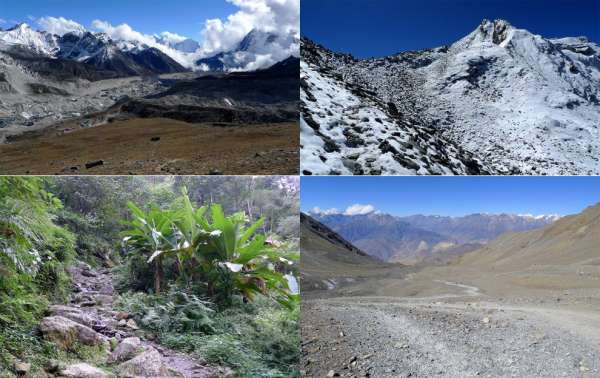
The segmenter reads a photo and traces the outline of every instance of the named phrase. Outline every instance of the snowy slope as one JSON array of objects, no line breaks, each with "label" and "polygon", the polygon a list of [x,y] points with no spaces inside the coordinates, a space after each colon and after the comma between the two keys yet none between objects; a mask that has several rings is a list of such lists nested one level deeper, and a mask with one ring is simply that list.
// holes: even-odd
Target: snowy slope
[{"label": "snowy slope", "polygon": [[436,135],[435,130],[422,127],[414,121],[399,114],[393,105],[382,103],[370,92],[359,86],[345,83],[328,69],[324,67],[329,61],[328,53],[303,39],[303,56],[304,60],[301,64],[301,170],[303,175],[341,174],[398,175],[421,174],[482,174],[486,170],[468,154]]},{"label": "snowy slope", "polygon": [[580,39],[548,40],[520,29],[516,29],[504,21],[484,21],[478,29],[450,47],[447,54],[422,71],[427,80],[426,88],[440,99],[429,111],[432,116],[450,108],[457,120],[448,131],[449,137],[491,163],[501,172],[517,171],[528,174],[600,174],[600,56],[598,46]]},{"label": "snowy slope", "polygon": [[391,102],[403,116],[424,127],[436,130],[442,137],[481,159],[490,172],[500,174],[600,174],[600,48],[583,37],[554,39],[547,39],[514,27],[505,21],[484,21],[472,33],[448,47],[409,52],[376,59],[357,60],[347,55],[334,54],[324,49],[319,50],[319,54],[303,52],[303,59],[316,67],[325,67],[333,73],[338,83],[358,85],[375,94],[376,98],[385,103]]},{"label": "snowy slope", "polygon": [[75,33],[70,33],[66,34],[59,39],[60,48],[57,56],[66,59],[70,59],[80,61],[84,61],[101,53],[106,47],[110,43],[110,39],[104,34],[99,33],[95,34],[88,32],[83,34]]},{"label": "snowy slope", "polygon": [[[54,65],[47,62],[56,59],[74,61],[90,65],[99,70],[114,71],[115,77],[162,73],[186,72],[186,68],[161,50],[136,41],[113,40],[107,35],[103,33],[94,33],[83,31],[70,32],[62,36],[53,35],[46,32],[33,30],[27,24],[21,24],[6,31],[0,31],[0,50],[25,59],[24,64],[35,65],[46,71],[59,71],[66,66],[59,62]],[[38,64],[33,61],[43,62]]]},{"label": "snowy slope", "polygon": [[39,32],[32,29],[29,25],[23,23],[17,25],[14,27],[5,31],[0,31],[0,49],[1,49],[15,45],[23,46],[36,52],[48,55],[51,55],[57,52],[59,47],[57,40],[57,36],[44,32]]}]

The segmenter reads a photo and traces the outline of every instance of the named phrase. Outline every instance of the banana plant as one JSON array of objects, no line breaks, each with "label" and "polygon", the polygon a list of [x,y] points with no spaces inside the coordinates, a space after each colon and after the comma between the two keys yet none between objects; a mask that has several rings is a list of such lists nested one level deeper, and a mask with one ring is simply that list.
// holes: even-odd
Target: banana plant
[{"label": "banana plant", "polygon": [[133,215],[133,220],[126,223],[132,228],[122,233],[124,240],[128,246],[148,256],[148,263],[155,263],[155,292],[159,294],[162,279],[162,269],[163,257],[171,255],[177,258],[180,273],[186,281],[199,277],[206,282],[209,296],[230,301],[235,291],[251,302],[258,293],[271,297],[282,305],[289,307],[300,298],[290,288],[290,277],[277,271],[274,265],[282,261],[281,253],[266,243],[266,236],[262,234],[255,234],[265,220],[261,219],[248,226],[249,220],[244,212],[238,212],[226,218],[220,205],[212,204],[209,215],[206,207],[194,208],[185,190],[172,209],[168,210],[153,209],[148,212],[143,211],[130,202],[129,206]]},{"label": "banana plant", "polygon": [[122,222],[132,228],[121,233],[125,245],[134,251],[148,256],[148,263],[154,262],[155,293],[160,295],[162,282],[164,281],[163,258],[164,254],[173,253],[177,252],[175,247],[178,237],[173,228],[173,221],[176,214],[172,211],[155,208],[145,212],[130,202],[128,206],[133,215],[133,220]]},{"label": "banana plant", "polygon": [[244,212],[238,212],[226,218],[220,205],[216,204],[211,206],[211,220],[204,223],[205,233],[210,236],[199,244],[196,252],[201,265],[210,272],[213,278],[210,282],[224,282],[225,299],[230,299],[233,288],[241,293],[245,299],[251,301],[258,293],[271,297],[284,306],[291,307],[293,302],[299,299],[297,294],[291,292],[288,279],[282,274],[276,271],[274,263],[281,257],[278,252],[266,244],[266,236],[262,234],[254,235],[264,222],[262,218],[246,227],[249,221]]}]

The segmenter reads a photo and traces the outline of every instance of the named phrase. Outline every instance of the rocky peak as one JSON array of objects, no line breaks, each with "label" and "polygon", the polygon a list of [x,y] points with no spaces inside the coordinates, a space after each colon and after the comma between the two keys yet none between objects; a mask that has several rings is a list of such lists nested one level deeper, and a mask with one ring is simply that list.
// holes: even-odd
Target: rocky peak
[{"label": "rocky peak", "polygon": [[31,27],[26,23],[20,23],[18,24],[17,24],[13,27],[6,30],[9,31],[14,31],[18,30],[20,31],[31,30]]},{"label": "rocky peak", "polygon": [[505,20],[499,19],[492,21],[484,19],[480,25],[479,30],[483,35],[485,39],[490,39],[494,44],[498,45],[507,39],[509,31],[513,30],[514,28],[509,22]]}]

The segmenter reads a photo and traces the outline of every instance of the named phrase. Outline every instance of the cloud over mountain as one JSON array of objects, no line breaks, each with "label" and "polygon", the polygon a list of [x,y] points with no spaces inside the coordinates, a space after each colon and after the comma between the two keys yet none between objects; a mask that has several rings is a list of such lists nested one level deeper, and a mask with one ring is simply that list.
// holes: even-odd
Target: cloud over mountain
[{"label": "cloud over mountain", "polygon": [[35,20],[41,30],[60,36],[73,32],[82,35],[88,31],[105,34],[126,51],[148,47],[157,49],[188,69],[199,70],[232,71],[251,71],[268,67],[291,56],[299,57],[300,0],[226,0],[239,9],[224,19],[207,19],[198,34],[201,38],[201,42],[167,30],[153,34],[146,34],[134,29],[129,23],[114,24],[104,19],[95,19],[86,27],[75,21],[62,17],[44,16]]},{"label": "cloud over mountain", "polygon": [[240,8],[236,13],[228,16],[226,20],[212,19],[207,20],[201,33],[203,38],[202,54],[206,56],[235,48],[240,41],[251,31],[255,29],[266,32],[275,32],[284,35],[292,33],[299,37],[300,21],[300,0],[226,0]]},{"label": "cloud over mountain", "polygon": [[45,16],[47,17],[42,17],[37,20],[37,23],[41,29],[50,33],[62,36],[65,34],[72,32],[80,33],[84,33],[86,30],[84,26],[72,20],[61,17],[57,17]]},{"label": "cloud over mountain", "polygon": [[375,207],[372,205],[354,204],[348,207],[343,212],[336,208],[322,209],[319,207],[315,207],[308,212],[308,213],[322,216],[329,215],[336,215],[341,214],[350,216],[357,215],[364,215],[372,213],[376,211]]},{"label": "cloud over mountain", "polygon": [[350,206],[349,206],[344,213],[346,215],[364,215],[369,214],[375,211],[375,210],[374,206],[370,205],[355,204]]},{"label": "cloud over mountain", "polygon": [[[98,20],[94,20],[91,27],[106,34],[111,38],[118,41],[134,42],[141,43],[157,49],[166,54],[183,66],[189,68],[193,67],[195,55],[184,53],[158,42],[154,36],[144,34],[133,29],[132,27],[125,23],[115,26],[106,21]],[[176,34],[168,32],[162,32],[167,33],[172,37],[176,35]]]}]

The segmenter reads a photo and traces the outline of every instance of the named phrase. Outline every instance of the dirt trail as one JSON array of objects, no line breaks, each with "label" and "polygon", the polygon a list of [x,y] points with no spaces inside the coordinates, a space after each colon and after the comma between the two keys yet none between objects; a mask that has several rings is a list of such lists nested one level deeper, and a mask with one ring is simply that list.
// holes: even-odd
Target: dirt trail
[{"label": "dirt trail", "polygon": [[[321,377],[328,375],[350,377],[476,377],[600,377],[600,313],[542,307],[506,305],[480,295],[476,287],[448,282],[441,283],[461,288],[461,293],[419,298],[373,297],[355,297],[320,299],[304,301],[302,317],[303,351],[302,376]],[[481,297],[473,300],[475,294]]]},{"label": "dirt trail", "polygon": [[[73,291],[70,306],[52,306],[51,310],[56,314],[73,313],[77,314],[78,322],[91,328],[97,332],[109,338],[115,338],[119,341],[129,337],[141,336],[137,326],[132,319],[123,319],[125,314],[113,311],[113,302],[115,298],[115,292],[110,271],[106,269],[94,270],[85,264],[80,263],[68,269],[73,281]],[[197,378],[208,377],[215,373],[215,369],[208,366],[204,363],[188,356],[163,347],[156,343],[140,337],[142,346],[156,349],[160,354],[164,363],[168,369],[179,373],[181,377],[190,378]]]}]

